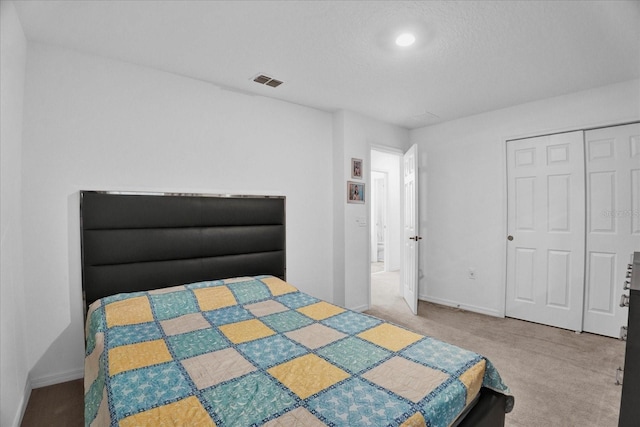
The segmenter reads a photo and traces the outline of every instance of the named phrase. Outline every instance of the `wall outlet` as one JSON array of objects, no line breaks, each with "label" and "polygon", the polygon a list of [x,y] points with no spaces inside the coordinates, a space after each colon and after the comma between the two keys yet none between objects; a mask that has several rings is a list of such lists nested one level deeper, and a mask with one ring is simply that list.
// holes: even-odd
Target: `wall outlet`
[{"label": "wall outlet", "polygon": [[474,268],[469,268],[468,271],[468,279],[476,280],[476,272]]}]

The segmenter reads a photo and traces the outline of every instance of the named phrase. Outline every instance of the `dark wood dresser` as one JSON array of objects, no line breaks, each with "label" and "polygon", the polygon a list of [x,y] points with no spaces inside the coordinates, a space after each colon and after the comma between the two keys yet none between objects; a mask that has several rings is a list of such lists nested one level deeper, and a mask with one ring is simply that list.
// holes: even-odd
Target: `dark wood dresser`
[{"label": "dark wood dresser", "polygon": [[619,427],[635,427],[640,425],[640,252],[634,252],[633,264],[629,266],[627,277],[625,284],[625,288],[629,287],[629,294],[627,299],[626,290],[622,297],[621,305],[628,305],[629,309],[628,318],[628,324],[626,332],[626,347],[623,383],[619,422]]}]

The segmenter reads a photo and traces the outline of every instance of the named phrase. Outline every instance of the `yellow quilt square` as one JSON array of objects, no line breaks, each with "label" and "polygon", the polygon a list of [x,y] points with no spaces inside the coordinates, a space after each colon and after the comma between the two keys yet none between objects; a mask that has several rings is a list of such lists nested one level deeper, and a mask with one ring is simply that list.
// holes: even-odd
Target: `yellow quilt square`
[{"label": "yellow quilt square", "polygon": [[298,311],[315,320],[322,320],[346,311],[346,310],[338,306],[331,304],[327,302],[322,301],[317,303],[297,309]]},{"label": "yellow quilt square", "polygon": [[348,373],[326,361],[315,354],[307,354],[290,361],[270,368],[267,372],[291,390],[302,399],[304,399],[341,381],[350,377]]},{"label": "yellow quilt square", "polygon": [[278,296],[283,295],[289,293],[296,292],[298,289],[286,282],[276,277],[270,277],[266,278],[260,279],[269,289],[273,296]]},{"label": "yellow quilt square", "polygon": [[427,427],[423,416],[419,411],[402,423],[400,427]]},{"label": "yellow quilt square", "polygon": [[479,392],[482,385],[483,380],[486,366],[486,361],[483,359],[475,365],[469,369],[459,377],[460,381],[466,386],[467,390],[467,395],[466,404],[468,405],[476,396]]},{"label": "yellow quilt square", "polygon": [[393,325],[384,323],[380,325],[359,334],[358,337],[366,340],[392,351],[398,351],[415,342],[423,338],[423,336]]},{"label": "yellow quilt square", "polygon": [[116,347],[109,350],[109,374],[114,375],[129,370],[153,365],[171,361],[172,357],[164,341],[160,339],[152,341],[144,342]]},{"label": "yellow quilt square", "polygon": [[236,344],[242,343],[273,335],[276,333],[257,318],[249,320],[239,322],[220,326],[219,328],[229,340]]},{"label": "yellow quilt square", "polygon": [[154,408],[128,417],[120,421],[119,425],[122,427],[147,426],[174,426],[187,424],[191,426],[215,426],[214,422],[196,397],[191,396],[184,399],[165,405]]},{"label": "yellow quilt square", "polygon": [[154,319],[149,301],[146,296],[140,296],[110,303],[105,306],[105,310],[107,325],[109,327],[124,325],[129,325],[143,323],[153,321]]},{"label": "yellow quilt square", "polygon": [[197,299],[199,306],[202,311],[208,311],[230,306],[237,304],[237,302],[231,291],[225,286],[218,286],[214,287],[195,289],[194,293]]}]

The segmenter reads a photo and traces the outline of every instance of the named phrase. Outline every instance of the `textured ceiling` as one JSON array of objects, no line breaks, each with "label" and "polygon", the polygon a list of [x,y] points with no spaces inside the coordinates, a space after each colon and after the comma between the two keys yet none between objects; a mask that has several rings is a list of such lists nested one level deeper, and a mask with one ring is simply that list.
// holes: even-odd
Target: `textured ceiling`
[{"label": "textured ceiling", "polygon": [[[346,109],[411,129],[531,101],[615,83],[640,77],[640,1],[411,1],[131,1],[121,1],[15,1],[15,5],[28,40],[62,46],[195,78],[226,88],[276,98],[329,111]],[[412,48],[398,49],[393,44],[393,35],[404,29],[412,29],[419,39]],[[261,72],[286,82],[278,88],[258,85],[250,79]]]}]

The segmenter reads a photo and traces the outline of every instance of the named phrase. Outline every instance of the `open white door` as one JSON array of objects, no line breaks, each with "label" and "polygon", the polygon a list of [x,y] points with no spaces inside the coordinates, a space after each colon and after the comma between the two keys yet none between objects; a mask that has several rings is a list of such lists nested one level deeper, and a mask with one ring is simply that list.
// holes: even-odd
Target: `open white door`
[{"label": "open white door", "polygon": [[418,156],[417,145],[414,144],[404,155],[403,169],[404,207],[403,232],[404,244],[402,279],[403,296],[412,312],[417,315],[418,289],[418,266],[419,240],[422,239],[419,235],[418,224]]}]

